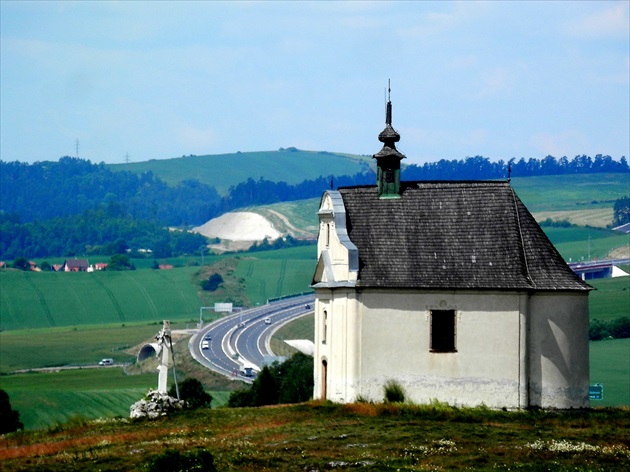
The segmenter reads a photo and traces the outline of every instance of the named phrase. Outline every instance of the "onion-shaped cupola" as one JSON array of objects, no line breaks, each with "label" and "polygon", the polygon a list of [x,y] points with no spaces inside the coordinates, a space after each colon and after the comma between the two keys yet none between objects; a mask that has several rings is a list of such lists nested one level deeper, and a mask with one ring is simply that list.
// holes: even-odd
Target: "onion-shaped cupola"
[{"label": "onion-shaped cupola", "polygon": [[388,85],[388,100],[386,110],[386,127],[378,136],[379,141],[383,143],[383,148],[373,156],[377,161],[377,180],[378,194],[380,198],[400,198],[400,164],[402,159],[406,157],[396,149],[395,143],[400,140],[400,136],[392,126],[392,104],[390,98],[390,94],[391,90]]}]

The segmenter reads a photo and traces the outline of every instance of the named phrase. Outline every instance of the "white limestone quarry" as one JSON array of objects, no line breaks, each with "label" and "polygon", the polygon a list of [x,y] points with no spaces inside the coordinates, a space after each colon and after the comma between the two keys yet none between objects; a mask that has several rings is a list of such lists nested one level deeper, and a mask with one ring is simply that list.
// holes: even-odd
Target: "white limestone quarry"
[{"label": "white limestone quarry", "polygon": [[210,238],[218,238],[222,240],[239,241],[260,241],[264,239],[274,240],[282,236],[267,219],[260,215],[252,212],[230,212],[213,219],[200,226],[194,228],[191,230]]}]

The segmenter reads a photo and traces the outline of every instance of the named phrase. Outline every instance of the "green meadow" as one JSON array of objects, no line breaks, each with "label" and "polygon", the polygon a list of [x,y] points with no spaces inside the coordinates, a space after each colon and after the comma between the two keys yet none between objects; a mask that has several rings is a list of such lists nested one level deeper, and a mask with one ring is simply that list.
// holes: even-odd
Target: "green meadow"
[{"label": "green meadow", "polygon": [[591,400],[591,407],[604,406],[630,406],[630,338],[590,342],[590,385],[601,384],[604,388],[603,400]]},{"label": "green meadow", "polygon": [[607,229],[587,227],[571,227],[567,228],[551,227],[543,227],[544,232],[562,256],[568,262],[575,262],[589,260],[599,260],[607,258],[610,252],[616,249],[630,245],[630,235],[626,234],[620,234]]},{"label": "green meadow", "polygon": [[[630,276],[613,278],[588,280],[588,284],[595,288],[589,295],[589,315],[591,320],[598,319],[602,321],[608,321],[619,318],[630,316]],[[628,271],[628,267],[624,267]]]},{"label": "green meadow", "polygon": [[224,195],[230,187],[246,181],[251,178],[257,181],[261,178],[275,182],[285,182],[291,186],[307,179],[315,179],[321,176],[336,175],[354,175],[372,164],[371,156],[361,156],[339,153],[296,150],[241,152],[219,155],[190,156],[183,158],[164,159],[124,164],[108,164],[109,169],[138,173],[151,172],[169,184],[174,185],[183,180],[194,179],[216,188],[218,193]]},{"label": "green meadow", "polygon": [[[9,393],[12,407],[20,412],[20,419],[24,424],[26,429],[43,429],[76,418],[91,419],[100,418],[129,417],[129,406],[142,398],[149,389],[157,387],[157,374],[126,375],[121,368],[109,368],[66,370],[47,372],[32,372],[7,376],[0,376],[0,387]],[[225,405],[229,396],[229,391],[210,392],[213,398],[212,407],[218,407]]]},{"label": "green meadow", "polygon": [[601,174],[560,175],[513,178],[511,184],[519,197],[531,212],[598,209],[612,208],[616,199],[630,195],[630,175],[622,173]]},{"label": "green meadow", "polygon": [[264,304],[270,299],[277,298],[285,295],[302,293],[311,291],[310,286],[316,261],[316,247],[311,245],[276,251],[266,251],[240,257],[234,276],[239,279],[246,281],[245,294],[253,306]]},{"label": "green meadow", "polygon": [[169,319],[195,318],[199,305],[196,289],[191,283],[191,277],[196,268],[180,268],[176,270],[99,271],[91,273],[27,272],[8,270],[0,271],[0,311],[2,315],[0,322],[0,330],[26,329],[30,328],[121,323],[138,321],[153,322]]}]

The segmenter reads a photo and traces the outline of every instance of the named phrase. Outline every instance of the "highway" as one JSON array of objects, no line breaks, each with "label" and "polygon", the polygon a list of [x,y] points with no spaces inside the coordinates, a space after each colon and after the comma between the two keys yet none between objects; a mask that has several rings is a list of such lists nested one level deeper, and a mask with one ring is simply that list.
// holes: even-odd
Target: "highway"
[{"label": "highway", "polygon": [[[273,333],[284,323],[313,312],[314,295],[306,295],[281,300],[226,316],[203,327],[189,340],[189,349],[193,358],[203,365],[216,372],[249,383],[253,381],[253,377],[244,375],[243,366],[253,366],[255,371],[260,370],[266,356],[274,355],[269,346],[269,341]],[[209,346],[204,350],[201,345],[205,340]]]}]

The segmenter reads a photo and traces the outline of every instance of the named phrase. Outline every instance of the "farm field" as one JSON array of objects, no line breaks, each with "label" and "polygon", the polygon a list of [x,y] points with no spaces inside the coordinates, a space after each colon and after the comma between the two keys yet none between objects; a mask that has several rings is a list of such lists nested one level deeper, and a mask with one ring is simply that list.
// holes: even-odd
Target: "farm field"
[{"label": "farm field", "polygon": [[557,228],[559,227],[543,227],[544,232],[562,256],[568,262],[573,262],[589,260],[599,260],[607,258],[610,252],[615,249],[630,245],[630,235],[616,233],[610,230],[597,228],[583,227]]},{"label": "farm field", "polygon": [[[85,273],[27,272],[12,270],[0,270],[0,331],[35,328],[143,322],[147,323],[160,322],[165,319],[180,321],[194,321],[199,319],[199,307],[226,301],[219,293],[205,292],[198,289],[200,272],[213,269],[209,266],[190,266],[164,270],[108,271]],[[232,256],[236,266],[235,274],[225,273],[223,278],[234,279],[242,286],[251,306],[267,303],[267,299],[308,291],[315,262],[316,247],[311,245],[280,250],[260,252]],[[228,256],[223,256],[212,261],[225,261]]]},{"label": "farm field", "polygon": [[[4,374],[16,370],[74,365],[79,366],[93,365],[103,358],[113,358],[116,363],[128,363],[134,361],[135,355],[126,351],[144,341],[149,340],[158,333],[162,326],[162,321],[149,324],[109,325],[83,325],[72,327],[40,328],[27,330],[0,331],[0,372]],[[193,326],[195,325],[174,321],[171,325],[174,330]]]},{"label": "farm field", "polygon": [[[590,320],[598,319],[602,321],[609,321],[618,318],[630,316],[630,276],[614,278],[589,280],[588,283],[596,289],[590,292],[589,299],[589,314]],[[627,272],[629,267],[625,267]]]},{"label": "farm field", "polygon": [[97,272],[89,273],[26,272],[9,270],[0,271],[0,329],[4,330],[91,324],[127,323],[137,321],[156,322],[165,319],[198,319],[199,300],[195,288],[190,281],[195,268],[181,268],[176,270],[161,271],[151,270]]},{"label": "farm field", "polygon": [[[126,375],[119,367],[73,370],[65,370],[50,372],[34,372],[0,377],[0,387],[9,393],[12,407],[20,412],[20,419],[24,424],[26,429],[43,429],[77,418],[87,419],[125,417],[129,417],[129,407],[144,396],[149,389],[157,387],[157,374]],[[225,405],[230,393],[226,391],[217,392],[211,391],[213,398],[212,407],[219,407]]]},{"label": "farm field", "polygon": [[574,210],[605,209],[612,208],[615,200],[628,195],[630,186],[630,175],[622,173],[603,173],[600,174],[560,175],[528,177],[516,177],[511,179],[511,184],[519,197],[532,213],[547,211]]}]

